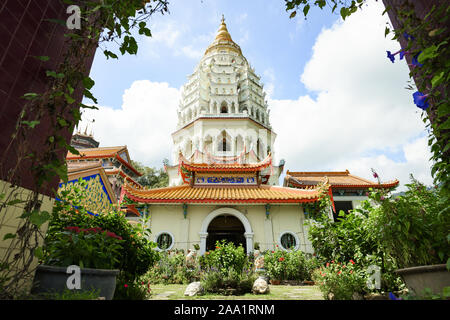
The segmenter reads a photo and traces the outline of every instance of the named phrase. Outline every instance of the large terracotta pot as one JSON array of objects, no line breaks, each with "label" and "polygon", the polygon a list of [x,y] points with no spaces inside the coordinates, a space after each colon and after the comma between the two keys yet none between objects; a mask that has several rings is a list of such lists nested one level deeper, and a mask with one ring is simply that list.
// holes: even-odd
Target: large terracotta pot
[{"label": "large terracotta pot", "polygon": [[425,292],[424,290],[427,288],[431,289],[431,292],[435,294],[442,294],[444,287],[450,286],[450,272],[446,268],[446,264],[442,264],[438,265],[434,265],[420,266],[401,269],[396,270],[396,273],[400,275],[405,282],[409,290],[416,295],[419,296],[423,295]]},{"label": "large terracotta pot", "polygon": [[[67,280],[70,274],[66,273],[67,269],[66,267],[61,267],[45,265],[39,265],[37,268],[33,284],[32,293],[36,294],[43,293],[60,293],[67,289]],[[81,268],[81,278],[80,276],[81,284],[81,291],[88,291],[92,289],[100,290],[99,295],[101,297],[105,297],[106,300],[111,300],[114,295],[116,284],[116,277],[120,270],[101,269]]]}]

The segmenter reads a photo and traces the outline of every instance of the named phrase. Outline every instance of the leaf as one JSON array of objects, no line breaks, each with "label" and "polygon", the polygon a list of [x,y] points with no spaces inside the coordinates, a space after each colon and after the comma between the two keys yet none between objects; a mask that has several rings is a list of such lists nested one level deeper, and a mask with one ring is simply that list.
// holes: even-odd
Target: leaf
[{"label": "leaf", "polygon": [[37,125],[41,122],[38,120],[34,120],[32,121],[21,121],[21,123],[22,123],[29,126],[30,128],[34,129],[36,125]]},{"label": "leaf", "polygon": [[47,61],[51,58],[48,56],[32,56],[35,58],[41,61]]},{"label": "leaf", "polygon": [[310,9],[310,5],[308,4],[306,4],[303,9],[304,16],[306,17]]},{"label": "leaf", "polygon": [[445,129],[443,130],[447,129],[450,129],[450,116],[444,123],[439,126],[439,129],[442,129],[440,130]]},{"label": "leaf", "polygon": [[37,98],[39,95],[36,93],[27,93],[23,95],[22,98],[24,99],[31,100]]},{"label": "leaf", "polygon": [[75,99],[70,96],[71,95],[65,94],[64,95],[68,104],[71,104],[75,102]]},{"label": "leaf", "polygon": [[291,19],[295,17],[297,12],[295,11],[294,11],[290,14],[289,18]]},{"label": "leaf", "polygon": [[114,59],[118,59],[118,56],[112,52],[108,50],[104,50],[103,52],[104,54],[107,58],[108,60],[110,57]]},{"label": "leaf", "polygon": [[95,81],[91,78],[90,77],[86,77],[84,78],[83,79],[83,84],[86,89],[90,89],[95,85]]},{"label": "leaf", "polygon": [[61,79],[65,77],[66,76],[62,73],[56,73],[55,71],[51,71],[47,70],[46,73],[47,76],[53,77],[59,79]]},{"label": "leaf", "polygon": [[444,73],[444,71],[443,71],[439,74],[434,76],[431,81],[432,85],[432,89],[433,88],[437,86],[441,83],[444,78],[443,79]]},{"label": "leaf", "polygon": [[97,99],[95,98],[89,90],[85,89],[83,93],[85,97],[91,99],[94,103],[98,103]]},{"label": "leaf", "polygon": [[8,233],[3,237],[3,240],[12,239],[16,237],[17,236],[16,234]]},{"label": "leaf", "polygon": [[390,30],[389,27],[385,27],[385,37],[389,34]]}]

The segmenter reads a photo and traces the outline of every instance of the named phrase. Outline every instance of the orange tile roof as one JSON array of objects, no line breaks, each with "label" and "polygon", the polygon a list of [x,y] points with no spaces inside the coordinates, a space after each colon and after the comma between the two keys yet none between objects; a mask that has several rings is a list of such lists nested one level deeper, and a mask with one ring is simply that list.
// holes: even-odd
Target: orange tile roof
[{"label": "orange tile roof", "polygon": [[321,195],[319,189],[300,189],[270,186],[265,185],[248,187],[192,187],[186,184],[179,186],[145,190],[135,188],[126,183],[122,189],[123,195],[125,195],[133,201],[147,203],[292,203],[313,202],[318,200]]},{"label": "orange tile roof", "polygon": [[256,163],[237,163],[239,162],[227,163],[214,162],[207,164],[209,163],[194,163],[188,160],[180,153],[179,166],[189,171],[200,172],[219,172],[223,171],[228,172],[254,172],[259,171],[271,165],[272,163],[272,158],[270,153],[265,159],[260,162]]},{"label": "orange tile roof", "polygon": [[291,184],[296,187],[302,188],[305,187],[310,187],[322,183],[324,178],[327,177],[332,188],[337,188],[353,187],[360,188],[391,188],[397,186],[399,182],[398,180],[380,183],[371,181],[351,174],[348,170],[341,172],[290,172],[288,169],[285,179],[285,184]]},{"label": "orange tile roof", "polygon": [[109,147],[93,148],[83,149],[77,150],[81,153],[79,155],[73,154],[69,150],[65,160],[93,159],[110,158],[115,158],[124,165],[136,174],[139,176],[143,175],[128,162],[123,159],[119,154],[125,151],[129,159],[128,151],[126,146],[117,146],[115,147]]},{"label": "orange tile roof", "polygon": [[77,159],[81,157],[86,158],[97,158],[112,157],[122,151],[126,149],[126,146],[119,146],[115,147],[106,147],[94,148],[82,149],[78,150],[81,154],[79,155],[74,154],[69,151],[66,158],[70,160],[73,159]]}]

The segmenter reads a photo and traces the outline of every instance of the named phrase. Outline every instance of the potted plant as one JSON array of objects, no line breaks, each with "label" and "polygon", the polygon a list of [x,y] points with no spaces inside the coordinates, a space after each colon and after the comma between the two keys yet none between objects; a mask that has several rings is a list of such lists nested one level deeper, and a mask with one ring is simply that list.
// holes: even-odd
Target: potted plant
[{"label": "potted plant", "polygon": [[108,300],[113,299],[116,283],[116,277],[120,271],[114,268],[118,265],[122,239],[114,233],[100,228],[90,228],[84,229],[75,226],[71,227],[67,227],[61,232],[55,232],[47,236],[43,252],[40,257],[44,264],[38,266],[34,280],[32,292],[36,294],[48,292],[62,292],[68,288],[68,284],[72,275],[69,266],[76,266],[80,268],[79,281],[79,285],[76,285],[77,280],[74,280],[74,288],[69,289],[84,291],[95,289],[99,291],[99,296],[104,297]]},{"label": "potted plant", "polygon": [[383,191],[371,192],[370,198],[380,205],[373,208],[373,226],[382,250],[393,258],[398,268],[397,272],[404,280],[410,291],[420,297],[428,287],[434,294],[441,294],[445,286],[450,286],[449,258],[450,203],[447,190],[440,187],[428,188],[419,182],[411,175],[412,184],[406,185],[408,189],[403,195],[397,196],[390,195]]}]

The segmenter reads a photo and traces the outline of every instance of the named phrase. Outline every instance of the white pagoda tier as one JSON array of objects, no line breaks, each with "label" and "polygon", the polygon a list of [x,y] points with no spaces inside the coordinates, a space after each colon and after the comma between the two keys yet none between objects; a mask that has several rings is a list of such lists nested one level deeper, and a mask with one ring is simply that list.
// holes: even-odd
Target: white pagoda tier
[{"label": "white pagoda tier", "polygon": [[[273,147],[276,136],[270,125],[269,110],[261,82],[259,77],[243,55],[240,47],[232,39],[228,31],[223,17],[214,42],[207,48],[203,57],[182,89],[182,95],[178,111],[178,123],[176,131],[172,134],[174,163],[178,162],[180,154],[194,163],[258,163],[270,155],[273,160],[275,156]],[[166,165],[170,186],[183,184],[179,171],[179,164]],[[270,176],[268,184],[277,185],[285,162],[281,160],[279,166],[272,166],[267,169],[266,176]]]}]

